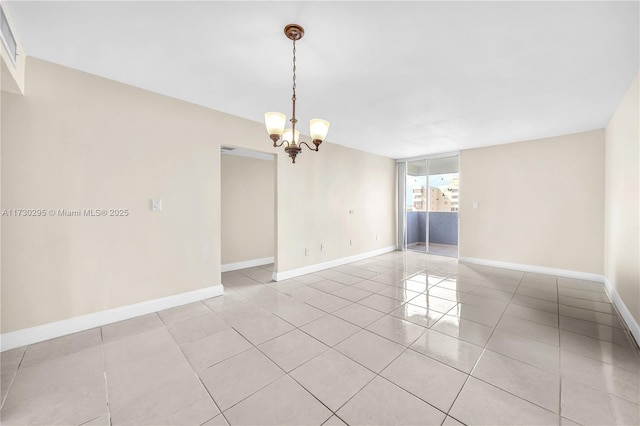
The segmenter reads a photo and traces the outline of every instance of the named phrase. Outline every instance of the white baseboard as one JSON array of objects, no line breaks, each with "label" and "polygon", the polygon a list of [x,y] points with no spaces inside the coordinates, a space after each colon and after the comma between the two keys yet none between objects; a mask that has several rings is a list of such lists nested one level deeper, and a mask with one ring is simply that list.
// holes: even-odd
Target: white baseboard
[{"label": "white baseboard", "polygon": [[356,255],[333,260],[331,261],[320,263],[282,272],[273,272],[273,281],[280,281],[315,272],[326,269],[343,265],[394,251],[396,251],[396,246],[394,245],[377,250]]},{"label": "white baseboard", "polygon": [[520,264],[505,262],[483,259],[468,257],[459,257],[459,262],[464,263],[468,263],[514,270],[558,276],[598,282],[604,282],[604,276],[602,275],[577,271],[553,268],[532,265]]},{"label": "white baseboard", "polygon": [[221,272],[226,272],[258,266],[270,264],[274,263],[274,257],[268,257],[264,258],[250,260],[232,263],[224,264],[221,265]]},{"label": "white baseboard", "polygon": [[640,345],[640,326],[628,309],[620,297],[615,288],[609,281],[606,277],[604,279],[605,289],[616,308],[622,317],[627,326],[629,330],[633,336],[637,344]]},{"label": "white baseboard", "polygon": [[223,294],[223,285],[217,285],[179,294],[98,312],[79,316],[34,327],[7,333],[0,335],[0,350],[4,351],[66,335],[82,331],[127,319],[194,302],[221,295]]},{"label": "white baseboard", "polygon": [[576,271],[512,263],[475,258],[465,257],[460,257],[459,262],[464,263],[468,263],[501,268],[552,275],[598,282],[603,282],[607,293],[612,302],[624,320],[636,343],[640,345],[640,326],[628,309],[611,283],[602,275]]}]

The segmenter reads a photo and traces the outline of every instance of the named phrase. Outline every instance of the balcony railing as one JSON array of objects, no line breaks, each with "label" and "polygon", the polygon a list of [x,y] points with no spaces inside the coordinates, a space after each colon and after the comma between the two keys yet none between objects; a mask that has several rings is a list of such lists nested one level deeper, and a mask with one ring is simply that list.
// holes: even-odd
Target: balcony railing
[{"label": "balcony railing", "polygon": [[[458,245],[458,212],[429,212],[429,243],[435,244]],[[427,212],[413,211],[407,213],[407,244],[422,243],[426,243],[426,234]]]}]

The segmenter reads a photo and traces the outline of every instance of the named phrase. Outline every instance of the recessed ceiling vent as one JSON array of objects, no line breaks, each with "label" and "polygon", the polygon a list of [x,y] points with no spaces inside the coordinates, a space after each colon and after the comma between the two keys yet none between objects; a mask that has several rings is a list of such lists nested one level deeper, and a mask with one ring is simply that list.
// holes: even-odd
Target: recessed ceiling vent
[{"label": "recessed ceiling vent", "polygon": [[227,152],[235,150],[235,148],[231,147],[221,146],[221,151],[223,152]]},{"label": "recessed ceiling vent", "polygon": [[16,63],[17,57],[17,43],[12,31],[10,27],[2,5],[0,5],[0,33],[2,41],[14,64]]}]

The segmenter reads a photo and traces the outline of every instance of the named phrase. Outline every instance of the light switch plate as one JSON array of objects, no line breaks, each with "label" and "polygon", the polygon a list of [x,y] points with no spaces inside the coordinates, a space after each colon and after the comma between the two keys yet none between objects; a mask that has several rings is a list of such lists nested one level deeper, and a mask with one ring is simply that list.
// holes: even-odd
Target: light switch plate
[{"label": "light switch plate", "polygon": [[151,210],[154,211],[161,211],[162,209],[162,200],[160,199],[151,199]]}]

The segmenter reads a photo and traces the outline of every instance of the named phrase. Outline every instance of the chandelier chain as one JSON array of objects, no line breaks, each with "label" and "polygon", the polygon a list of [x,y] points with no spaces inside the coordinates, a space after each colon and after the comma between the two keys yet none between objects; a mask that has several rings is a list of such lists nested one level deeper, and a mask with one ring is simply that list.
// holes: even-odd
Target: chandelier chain
[{"label": "chandelier chain", "polygon": [[294,38],[293,43],[293,95],[295,99],[296,91],[296,41]]},{"label": "chandelier chain", "polygon": [[297,121],[296,116],[296,39],[294,36],[293,41],[293,85],[292,90],[293,88],[292,103],[292,119],[291,117],[292,129],[291,140],[290,142],[294,147],[296,144],[295,136],[296,132],[296,125]]},{"label": "chandelier chain", "polygon": [[290,24],[284,27],[284,32],[287,38],[292,41],[292,115],[290,121],[291,125],[290,129],[286,128],[286,115],[279,112],[269,112],[265,114],[265,122],[269,136],[272,141],[274,147],[279,147],[284,145],[284,149],[291,159],[294,164],[296,160],[296,156],[300,154],[303,146],[307,147],[309,150],[317,152],[319,146],[325,138],[330,124],[326,120],[316,119],[310,120],[310,135],[314,148],[304,141],[297,140],[300,132],[295,128],[298,121],[296,117],[296,93],[297,87],[296,42],[304,36],[304,28],[297,24]]}]

